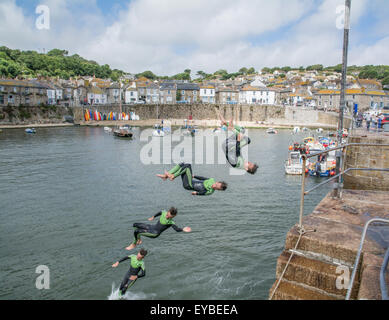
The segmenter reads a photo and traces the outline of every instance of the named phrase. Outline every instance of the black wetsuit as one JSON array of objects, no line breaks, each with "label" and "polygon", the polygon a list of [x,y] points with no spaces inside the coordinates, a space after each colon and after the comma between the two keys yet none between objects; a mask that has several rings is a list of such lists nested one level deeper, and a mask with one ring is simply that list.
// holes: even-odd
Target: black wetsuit
[{"label": "black wetsuit", "polygon": [[[119,260],[119,264],[120,263],[129,259],[131,259],[131,263],[130,268],[126,274],[121,284],[119,289],[121,294],[124,295],[127,289],[131,287],[136,281],[139,278],[143,278],[146,274],[145,269],[143,261],[140,262],[137,260],[135,255],[130,255]],[[134,280],[130,280],[131,275],[132,276],[136,276],[138,277]],[[140,274],[138,273],[141,272]]]},{"label": "black wetsuit", "polygon": [[157,224],[153,225],[141,223],[133,223],[133,227],[137,229],[134,232],[134,245],[139,240],[141,236],[145,236],[151,238],[156,238],[164,231],[171,227],[177,232],[181,232],[184,230],[176,226],[174,220],[166,218],[167,211],[161,211],[155,215],[154,218],[161,216]]},{"label": "black wetsuit", "polygon": [[235,125],[234,132],[230,137],[226,139],[222,146],[224,152],[227,160],[232,167],[238,169],[244,169],[244,160],[241,154],[241,149],[242,147],[251,143],[250,137],[245,136],[238,142],[238,136],[243,128]]},{"label": "black wetsuit", "polygon": [[211,195],[215,190],[211,187],[216,181],[212,178],[207,178],[199,176],[193,176],[191,164],[180,163],[182,164],[177,165],[168,172],[174,175],[176,177],[181,175],[183,186],[186,190],[195,191],[197,192],[197,195]]}]

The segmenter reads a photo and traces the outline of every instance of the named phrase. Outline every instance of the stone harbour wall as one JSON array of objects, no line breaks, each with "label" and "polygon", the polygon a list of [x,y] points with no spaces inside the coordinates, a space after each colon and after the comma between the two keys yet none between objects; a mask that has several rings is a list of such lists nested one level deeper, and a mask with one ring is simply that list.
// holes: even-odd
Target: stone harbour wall
[{"label": "stone harbour wall", "polygon": [[[135,112],[140,118],[140,120],[163,119],[175,120],[186,119],[191,115],[194,120],[218,120],[218,113],[221,113],[223,117],[227,120],[232,118],[243,123],[256,123],[271,124],[285,126],[316,126],[321,126],[336,128],[338,121],[338,114],[334,113],[327,113],[310,109],[306,109],[286,106],[262,105],[245,105],[239,104],[235,105],[201,104],[163,104],[161,105],[122,105],[122,111],[126,113]],[[97,110],[103,114],[107,114],[112,111],[117,113],[120,110],[118,104],[113,106],[94,106],[76,107],[74,111],[75,121],[82,121],[86,109]],[[346,127],[350,122],[346,117],[345,122]]]},{"label": "stone harbour wall", "polygon": [[[359,146],[348,147],[346,156],[345,169],[350,168],[389,168],[389,147]],[[344,176],[344,189],[363,190],[376,190],[389,191],[389,172],[369,171],[351,171]],[[373,135],[369,136],[354,136],[349,138],[349,143],[387,144],[389,144],[389,136],[380,136]]]}]

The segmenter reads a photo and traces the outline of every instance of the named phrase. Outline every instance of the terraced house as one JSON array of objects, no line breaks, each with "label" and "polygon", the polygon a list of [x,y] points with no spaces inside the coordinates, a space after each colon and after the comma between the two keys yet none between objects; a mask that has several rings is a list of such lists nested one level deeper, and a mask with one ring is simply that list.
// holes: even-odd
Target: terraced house
[{"label": "terraced house", "polygon": [[[385,91],[379,90],[367,90],[363,88],[361,89],[346,89],[346,101],[352,106],[357,103],[358,107],[358,111],[365,111],[373,107],[382,108],[387,105],[389,105],[389,95]],[[315,93],[316,104],[318,109],[322,109],[332,111],[338,111],[340,103],[340,90],[321,90]]]},{"label": "terraced house", "polygon": [[146,87],[146,103],[151,104],[155,104],[159,103],[159,98],[160,94],[159,93],[159,85],[155,83],[149,83]]},{"label": "terraced house", "polygon": [[271,89],[264,87],[254,87],[249,85],[244,87],[240,90],[239,97],[239,102],[243,104],[258,104],[275,105],[276,103],[276,90]]},{"label": "terraced house", "polygon": [[177,83],[177,90],[176,97],[177,103],[195,103],[200,101],[199,93],[200,89],[199,85],[194,83]]},{"label": "terraced house", "polygon": [[48,103],[47,86],[36,81],[9,80],[0,80],[0,106],[19,106],[23,105],[30,106],[35,106]]},{"label": "terraced house", "polygon": [[162,82],[159,89],[160,93],[160,103],[163,104],[175,104],[176,102],[176,91],[177,93],[176,84],[173,82],[164,82],[163,84]]},{"label": "terraced house", "polygon": [[90,105],[99,104],[106,104],[107,102],[107,96],[104,90],[96,86],[91,86],[88,90],[87,96],[87,100]]},{"label": "terraced house", "polygon": [[217,89],[216,90],[216,103],[221,104],[237,104],[239,101],[239,91],[237,88],[227,87],[221,87]]},{"label": "terraced house", "polygon": [[211,85],[208,85],[204,86],[200,86],[200,101],[203,103],[208,103],[213,104],[216,102],[215,95],[215,87]]},{"label": "terraced house", "polygon": [[107,95],[107,102],[110,104],[119,104],[120,102],[120,85],[117,83],[113,83],[107,90],[108,94]]}]

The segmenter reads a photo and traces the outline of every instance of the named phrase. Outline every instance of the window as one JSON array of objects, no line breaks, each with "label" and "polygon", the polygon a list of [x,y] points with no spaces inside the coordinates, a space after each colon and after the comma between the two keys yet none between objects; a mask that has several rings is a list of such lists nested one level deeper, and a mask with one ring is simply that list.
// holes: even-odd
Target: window
[{"label": "window", "polygon": [[0,95],[0,104],[4,104],[4,95]]},{"label": "window", "polygon": [[29,88],[25,88],[25,93],[28,94],[29,92]]},{"label": "window", "polygon": [[30,104],[30,98],[28,97],[27,96],[25,100],[26,104]]},{"label": "window", "polygon": [[193,95],[197,95],[197,91],[194,90],[193,93]]},{"label": "window", "polygon": [[8,103],[14,103],[14,97],[11,95],[9,95],[8,99]]},{"label": "window", "polygon": [[14,87],[13,90],[15,94],[17,91],[17,87]]},{"label": "window", "polygon": [[182,95],[185,95],[185,90],[182,90],[181,94],[182,92]]},{"label": "window", "polygon": [[0,91],[2,92],[6,91],[5,90],[3,86],[0,86]]}]

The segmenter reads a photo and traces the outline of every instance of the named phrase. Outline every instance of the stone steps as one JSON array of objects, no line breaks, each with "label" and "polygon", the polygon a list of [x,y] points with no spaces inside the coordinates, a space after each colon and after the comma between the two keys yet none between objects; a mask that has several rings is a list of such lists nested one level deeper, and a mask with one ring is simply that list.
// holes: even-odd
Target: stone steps
[{"label": "stone steps", "polygon": [[[320,260],[309,253],[301,253],[302,255],[296,253],[292,258],[284,275],[283,279],[300,283],[310,287],[317,288],[329,295],[334,295],[338,297],[345,297],[348,289],[337,288],[337,279],[345,273],[344,269],[339,269],[337,274],[337,268],[340,266],[327,261]],[[276,272],[276,277],[279,278],[284,270],[285,266],[291,255],[291,252],[286,250],[278,257]],[[352,269],[348,266],[344,266],[348,268],[349,276],[351,276]],[[338,285],[343,285],[340,278]]]},{"label": "stone steps", "polygon": [[[273,300],[341,300],[344,298],[341,296],[337,297],[333,295],[330,295],[315,288],[311,287],[292,281],[282,280],[278,288],[273,297]],[[270,290],[270,294],[272,293],[277,283],[276,281]]]}]

